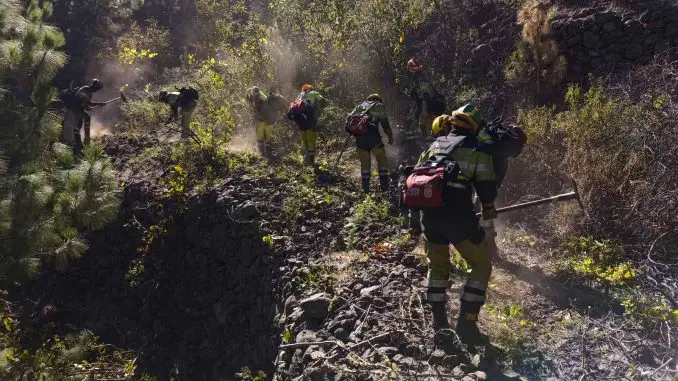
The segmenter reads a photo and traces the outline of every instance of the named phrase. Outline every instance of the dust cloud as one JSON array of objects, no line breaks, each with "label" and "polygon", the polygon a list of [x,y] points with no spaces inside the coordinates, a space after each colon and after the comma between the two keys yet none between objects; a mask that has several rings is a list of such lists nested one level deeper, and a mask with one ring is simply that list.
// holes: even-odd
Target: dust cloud
[{"label": "dust cloud", "polygon": [[[121,90],[128,96],[128,91],[136,90],[151,82],[155,71],[150,63],[139,64],[132,67],[123,66],[116,62],[112,61],[103,65],[91,64],[87,72],[86,82],[93,78],[97,78],[101,80],[104,85],[103,89],[94,94],[93,102],[105,102],[121,96]],[[90,132],[92,137],[98,137],[116,132],[120,115],[120,108],[122,101],[120,100],[95,109],[90,112],[92,119]]]}]

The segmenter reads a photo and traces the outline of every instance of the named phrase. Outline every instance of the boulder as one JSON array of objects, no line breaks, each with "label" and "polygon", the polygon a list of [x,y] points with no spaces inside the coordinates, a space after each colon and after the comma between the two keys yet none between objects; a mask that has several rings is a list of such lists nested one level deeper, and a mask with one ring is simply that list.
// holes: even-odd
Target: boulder
[{"label": "boulder", "polygon": [[398,348],[394,347],[380,347],[379,349],[378,347],[378,352],[390,358],[394,356],[398,353]]},{"label": "boulder", "polygon": [[586,33],[585,31],[583,38],[583,45],[589,49],[593,49],[597,48],[600,44],[601,43],[599,38],[597,34],[593,33],[594,32],[587,31]]},{"label": "boulder", "polygon": [[255,217],[259,214],[257,208],[252,202],[248,201],[238,207],[235,211],[234,215],[235,219],[248,220]]},{"label": "boulder", "polygon": [[627,48],[625,52],[625,57],[628,59],[636,59],[643,55],[643,46],[639,44],[635,43],[631,43]]},{"label": "boulder", "polygon": [[604,24],[602,28],[603,31],[609,33],[617,30],[619,26],[617,22],[617,21],[612,20],[614,21],[610,21]]},{"label": "boulder", "polygon": [[298,333],[295,339],[295,343],[309,343],[318,341],[316,334],[312,331],[308,330],[305,330]]},{"label": "boulder", "polygon": [[331,303],[331,298],[328,294],[323,292],[311,296],[305,299],[300,302],[301,309],[303,310],[305,316],[311,318],[323,321],[328,316],[330,303]]},{"label": "boulder", "polygon": [[678,36],[678,23],[671,23],[666,26],[666,28],[664,34],[667,37],[674,37]]}]

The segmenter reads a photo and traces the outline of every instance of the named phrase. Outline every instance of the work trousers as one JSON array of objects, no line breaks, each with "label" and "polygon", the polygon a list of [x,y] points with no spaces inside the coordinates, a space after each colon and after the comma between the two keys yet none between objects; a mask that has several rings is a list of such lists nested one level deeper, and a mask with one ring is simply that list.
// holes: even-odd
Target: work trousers
[{"label": "work trousers", "polygon": [[309,165],[313,165],[315,160],[316,150],[317,146],[318,132],[314,129],[309,129],[307,130],[302,130],[300,134],[301,136],[301,145],[302,153],[304,156],[304,164]]},{"label": "work trousers", "polygon": [[477,321],[479,311],[485,302],[487,288],[492,268],[491,261],[483,243],[483,234],[482,229],[478,228],[480,232],[460,242],[451,242],[445,238],[444,229],[437,231],[429,226],[424,225],[424,231],[426,238],[427,257],[429,270],[428,278],[427,301],[432,302],[446,302],[446,291],[450,284],[450,276],[452,272],[452,265],[450,259],[450,244],[452,244],[469,266],[471,270],[461,296],[460,316],[471,321]]},{"label": "work trousers", "polygon": [[388,175],[388,165],[385,147],[383,143],[369,150],[357,148],[357,152],[361,166],[361,177],[363,190],[369,193],[369,186],[371,178],[371,169],[372,155],[376,159],[380,183],[383,191],[388,187],[389,178]]},{"label": "work trousers", "polygon": [[271,152],[271,141],[273,134],[273,125],[266,121],[262,120],[258,120],[256,127],[256,138],[258,147],[260,152],[264,157],[268,157]]}]

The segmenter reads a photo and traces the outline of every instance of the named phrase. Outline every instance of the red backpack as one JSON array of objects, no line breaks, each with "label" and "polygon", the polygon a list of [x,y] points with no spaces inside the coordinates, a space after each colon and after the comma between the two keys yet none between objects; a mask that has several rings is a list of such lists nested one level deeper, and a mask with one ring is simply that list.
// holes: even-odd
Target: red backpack
[{"label": "red backpack", "polygon": [[372,126],[370,122],[370,117],[368,114],[371,108],[375,106],[379,102],[373,102],[366,110],[359,114],[352,115],[348,116],[346,124],[346,131],[351,134],[355,136],[360,136],[366,133]]},{"label": "red backpack", "polygon": [[304,114],[306,110],[308,102],[306,99],[298,99],[294,101],[290,104],[289,111],[292,115],[298,116]]},{"label": "red backpack", "polygon": [[461,136],[445,136],[437,139],[427,151],[433,154],[425,163],[416,166],[405,182],[405,186],[402,192],[402,201],[404,206],[411,209],[421,209],[438,208],[444,206],[445,202],[444,196],[446,187],[461,188],[466,189],[466,185],[458,179],[461,171],[457,162],[451,159],[451,152],[464,141],[465,137]]},{"label": "red backpack", "polygon": [[417,166],[406,180],[405,187],[403,194],[403,203],[406,207],[414,209],[431,208],[441,207],[443,204],[444,167],[433,167]]}]

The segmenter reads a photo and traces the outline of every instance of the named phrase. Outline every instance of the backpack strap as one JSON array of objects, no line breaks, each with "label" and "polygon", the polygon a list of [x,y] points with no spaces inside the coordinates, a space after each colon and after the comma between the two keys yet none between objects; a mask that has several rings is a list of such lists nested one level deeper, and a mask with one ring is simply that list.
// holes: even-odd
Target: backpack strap
[{"label": "backpack strap", "polygon": [[461,135],[449,135],[436,139],[427,150],[431,152],[431,156],[437,156],[441,155],[448,156],[452,153],[452,151],[464,142],[467,136]]},{"label": "backpack strap", "polygon": [[366,109],[365,110],[360,116],[364,116],[368,114],[370,110],[380,102],[376,101],[373,101],[370,106]]}]

